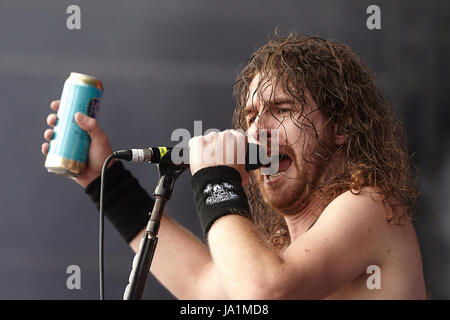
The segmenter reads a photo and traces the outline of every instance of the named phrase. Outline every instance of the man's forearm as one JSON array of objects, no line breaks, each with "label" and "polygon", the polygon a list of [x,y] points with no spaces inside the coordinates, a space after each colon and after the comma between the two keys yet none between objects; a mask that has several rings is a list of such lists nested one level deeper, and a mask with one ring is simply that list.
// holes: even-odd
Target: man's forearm
[{"label": "man's forearm", "polygon": [[231,299],[269,299],[270,288],[275,284],[277,275],[282,271],[283,265],[283,261],[279,254],[267,244],[263,238],[256,230],[253,224],[247,219],[239,215],[228,215],[217,220],[213,225],[208,235],[208,242],[213,260],[223,281],[225,290]]},{"label": "man's forearm", "polygon": [[[212,261],[208,248],[194,235],[189,231],[165,215],[162,218],[158,236],[158,241],[151,267],[151,271],[162,284],[173,294],[180,299],[225,299],[224,292],[221,286],[219,278]],[[133,251],[137,252],[145,228],[129,243]]]}]

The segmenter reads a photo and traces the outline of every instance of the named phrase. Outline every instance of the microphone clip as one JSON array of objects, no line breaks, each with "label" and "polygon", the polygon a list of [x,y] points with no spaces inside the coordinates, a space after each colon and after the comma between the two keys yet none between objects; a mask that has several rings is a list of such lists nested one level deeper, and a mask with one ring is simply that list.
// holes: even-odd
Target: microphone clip
[{"label": "microphone clip", "polygon": [[169,200],[171,196],[174,184],[176,180],[185,170],[189,168],[189,164],[182,163],[180,164],[174,164],[171,158],[171,153],[173,149],[168,149],[157,165],[159,174],[159,181],[154,193],[154,197],[162,197],[167,200]]}]

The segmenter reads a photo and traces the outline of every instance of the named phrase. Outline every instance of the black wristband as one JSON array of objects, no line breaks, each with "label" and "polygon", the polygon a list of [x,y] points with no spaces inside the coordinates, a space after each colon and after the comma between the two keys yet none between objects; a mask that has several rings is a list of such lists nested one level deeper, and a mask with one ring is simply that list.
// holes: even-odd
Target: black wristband
[{"label": "black wristband", "polygon": [[[116,160],[114,164],[106,171],[104,181],[104,201],[103,206],[104,214],[118,231],[128,244],[147,224],[149,220],[149,212],[151,212],[155,201],[149,195],[140,185],[137,179],[133,177],[131,173],[125,169],[123,165],[120,161]],[[100,205],[100,176],[94,180],[86,187],[85,191],[96,205],[98,210]]]},{"label": "black wristband", "polygon": [[241,176],[237,170],[228,166],[212,166],[200,170],[193,175],[191,179],[191,184],[194,191],[194,197],[201,226],[203,233],[206,239],[209,230],[214,222],[221,217],[230,214],[237,214],[249,218],[250,216],[250,210],[246,194],[241,184],[242,182]]}]

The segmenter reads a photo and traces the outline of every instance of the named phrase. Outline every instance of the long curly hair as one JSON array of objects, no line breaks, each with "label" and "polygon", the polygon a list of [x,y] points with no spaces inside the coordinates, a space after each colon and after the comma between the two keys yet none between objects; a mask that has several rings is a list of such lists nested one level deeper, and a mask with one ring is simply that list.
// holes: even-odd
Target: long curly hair
[{"label": "long curly hair", "polygon": [[[339,133],[346,136],[346,143],[340,148],[316,160],[325,163],[332,161],[335,154],[340,153],[343,157],[343,164],[337,174],[320,183],[314,191],[314,196],[330,202],[344,192],[349,190],[357,195],[364,186],[372,187],[388,204],[391,209],[385,219],[391,223],[398,223],[405,217],[412,219],[414,207],[417,199],[415,170],[407,150],[406,136],[402,125],[394,113],[390,104],[377,87],[370,71],[356,54],[346,45],[316,37],[291,34],[287,37],[281,37],[276,32],[274,36],[254,53],[240,73],[234,87],[234,93],[237,103],[233,118],[233,128],[247,130],[243,112],[250,94],[249,90],[250,84],[257,74],[261,75],[257,88],[265,87],[269,82],[282,85],[283,91],[295,102],[291,117],[295,114],[295,119],[304,118],[302,125],[308,124],[317,133],[313,123],[309,121],[305,106],[308,102],[307,92],[322,114],[338,127]],[[246,188],[253,215],[253,219],[272,245],[281,249],[289,245],[290,239],[284,218],[267,205],[260,193],[254,176],[252,176]]]}]

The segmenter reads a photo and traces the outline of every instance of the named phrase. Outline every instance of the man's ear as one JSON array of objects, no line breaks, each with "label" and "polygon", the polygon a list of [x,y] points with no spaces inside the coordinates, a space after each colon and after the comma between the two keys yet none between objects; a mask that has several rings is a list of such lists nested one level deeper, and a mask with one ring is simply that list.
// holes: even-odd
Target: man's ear
[{"label": "man's ear", "polygon": [[340,146],[344,145],[347,141],[346,134],[345,136],[345,131],[342,125],[335,123],[334,124],[334,141],[336,145]]}]

